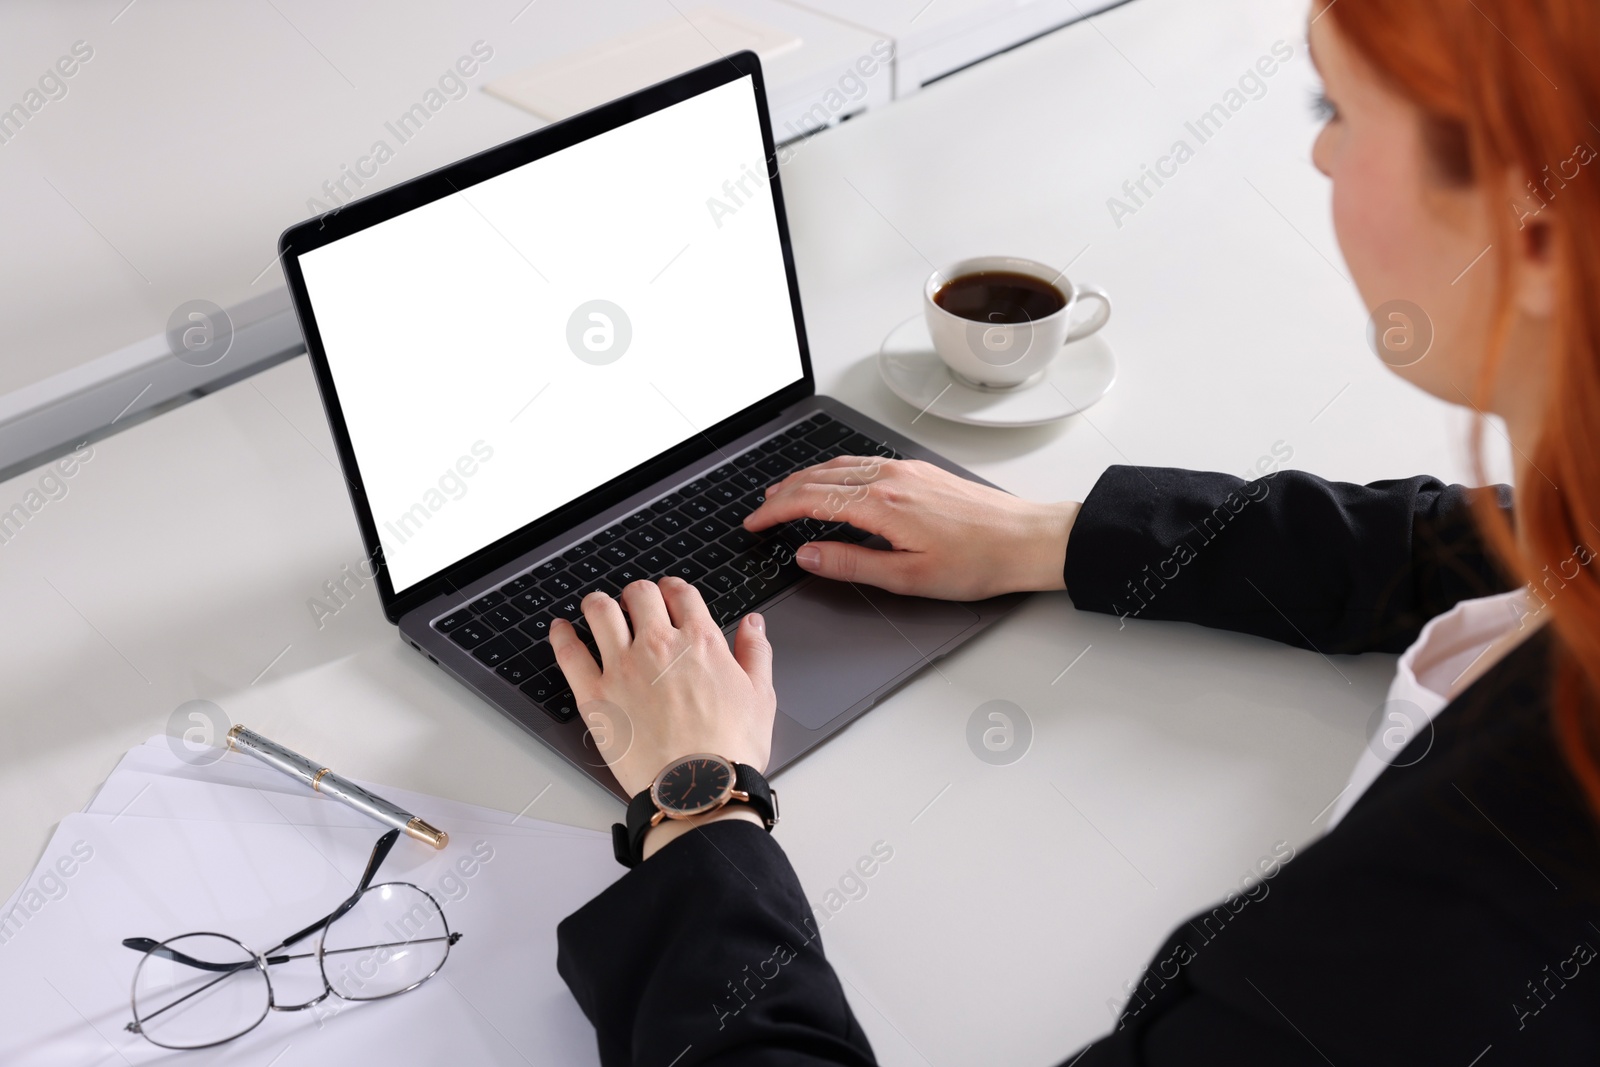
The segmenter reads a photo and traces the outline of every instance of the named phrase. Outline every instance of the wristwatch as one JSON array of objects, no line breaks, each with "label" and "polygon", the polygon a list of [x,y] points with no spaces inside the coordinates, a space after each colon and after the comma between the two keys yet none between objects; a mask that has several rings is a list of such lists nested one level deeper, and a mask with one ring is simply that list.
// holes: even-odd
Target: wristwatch
[{"label": "wristwatch", "polygon": [[749,765],[733,763],[716,754],[700,753],[686,756],[670,764],[659,773],[650,787],[636,795],[628,805],[626,824],[613,824],[612,833],[615,859],[624,866],[632,868],[642,861],[643,840],[648,831],[665,819],[684,819],[719,810],[729,803],[746,803],[758,814],[769,832],[776,826],[779,817],[778,796],[758,771]]}]

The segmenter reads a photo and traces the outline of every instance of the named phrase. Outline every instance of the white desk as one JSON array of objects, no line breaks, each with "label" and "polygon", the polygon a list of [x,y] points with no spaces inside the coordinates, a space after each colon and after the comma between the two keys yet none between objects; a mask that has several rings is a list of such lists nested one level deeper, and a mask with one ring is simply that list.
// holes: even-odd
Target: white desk
[{"label": "white desk", "polygon": [[[811,140],[787,162],[785,180],[819,385],[1022,495],[1081,498],[1107,464],[1125,461],[1243,471],[1280,441],[1294,449],[1292,465],[1356,481],[1426,472],[1467,480],[1462,421],[1387,375],[1363,343],[1364,316],[1344,277],[1327,218],[1326,186],[1306,162],[1311,130],[1299,0],[1234,0],[1225,6],[1142,0],[939,83],[911,99]],[[1035,597],[1016,616],[926,674],[781,777],[785,817],[779,835],[815,903],[880,839],[895,856],[823,929],[826,945],[884,1064],[1051,1063],[1110,1024],[1108,1004],[1180,917],[1221,895],[1280,839],[1298,845],[1315,836],[1358,753],[1393,664],[1387,656],[1334,659],[1224,633],[1076,613],[1065,596]],[[162,729],[174,707],[196,697],[353,775],[522,811],[600,828],[620,812],[611,799],[395,640],[370,589],[318,630],[306,602],[361,551],[307,365],[299,359],[111,438],[0,553],[4,738],[0,802],[11,829],[0,849],[0,887],[22,879],[59,815],[80,808],[123,749]],[[934,264],[992,250],[1075,264],[1073,275],[1105,285],[1119,303],[1108,334],[1122,357],[1117,389],[1086,416],[1052,428],[997,434],[921,419],[879,384],[871,355],[889,328],[917,311],[919,285]],[[1105,204],[1281,38],[1297,56],[1120,229]],[[964,743],[969,713],[993,697],[1020,704],[1036,729],[1031,752],[1012,767],[981,764]],[[0,509],[37,484],[37,472],[0,485]]]}]

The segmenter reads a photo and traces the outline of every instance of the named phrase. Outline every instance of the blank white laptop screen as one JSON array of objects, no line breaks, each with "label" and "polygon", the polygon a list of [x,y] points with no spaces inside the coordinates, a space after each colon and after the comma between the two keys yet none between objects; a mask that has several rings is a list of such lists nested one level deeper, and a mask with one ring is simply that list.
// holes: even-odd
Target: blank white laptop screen
[{"label": "blank white laptop screen", "polygon": [[298,260],[397,594],[801,378],[802,367],[752,82],[747,76],[304,254]]}]

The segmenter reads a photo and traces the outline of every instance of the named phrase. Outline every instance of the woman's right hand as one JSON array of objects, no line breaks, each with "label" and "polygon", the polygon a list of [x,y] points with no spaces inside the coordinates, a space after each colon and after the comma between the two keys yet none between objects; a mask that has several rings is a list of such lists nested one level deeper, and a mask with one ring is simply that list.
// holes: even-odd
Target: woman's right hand
[{"label": "woman's right hand", "polygon": [[924,461],[845,456],[796,472],[766,491],[766,501],[743,522],[752,533],[798,518],[845,522],[885,538],[894,547],[885,551],[837,541],[810,542],[796,550],[796,562],[810,574],[876,586],[897,593],[960,601],[978,600],[1010,592],[1063,589],[1066,546],[1080,503],[1037,504],[959,477]]}]

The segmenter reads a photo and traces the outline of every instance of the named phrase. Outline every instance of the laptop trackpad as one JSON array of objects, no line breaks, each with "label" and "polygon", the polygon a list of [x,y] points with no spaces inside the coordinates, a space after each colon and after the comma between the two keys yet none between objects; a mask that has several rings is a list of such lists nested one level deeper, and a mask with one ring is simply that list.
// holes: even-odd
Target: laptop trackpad
[{"label": "laptop trackpad", "polygon": [[909,669],[926,665],[934,652],[975,623],[980,617],[962,604],[899,596],[869,587],[815,579],[764,614],[774,654],[774,682],[780,710],[809,729],[818,729]]}]

